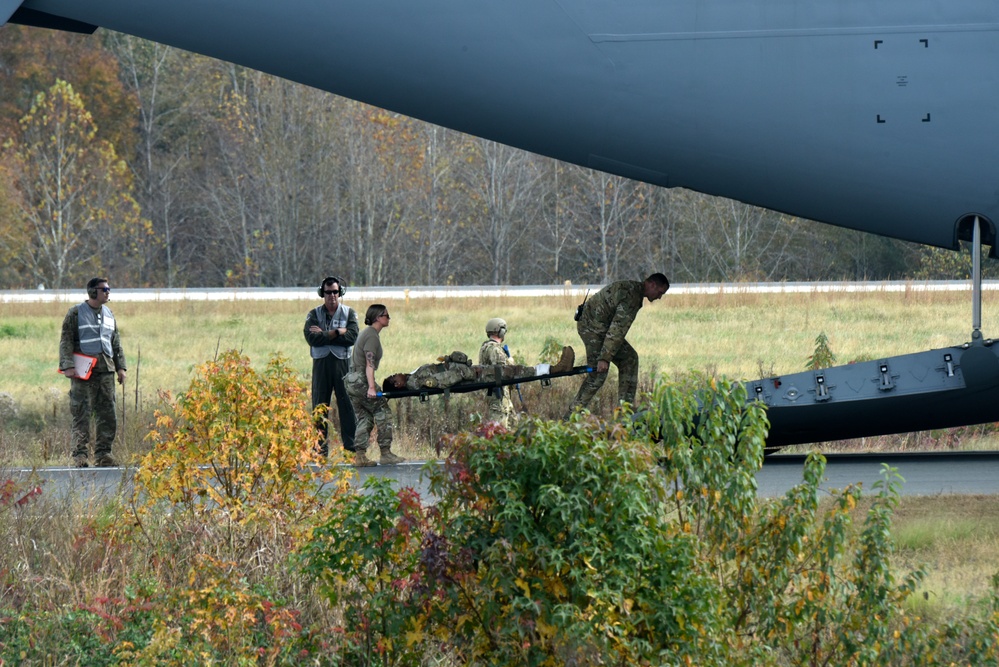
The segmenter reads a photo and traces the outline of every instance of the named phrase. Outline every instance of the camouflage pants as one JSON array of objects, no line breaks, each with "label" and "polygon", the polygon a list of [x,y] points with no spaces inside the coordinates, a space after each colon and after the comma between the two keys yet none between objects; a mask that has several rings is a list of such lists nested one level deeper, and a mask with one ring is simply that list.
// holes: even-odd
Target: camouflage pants
[{"label": "camouflage pants", "polygon": [[356,418],[356,427],[354,439],[355,451],[366,452],[372,430],[377,429],[377,442],[381,451],[387,450],[391,445],[393,438],[393,416],[387,399],[383,397],[371,398],[367,397],[367,380],[361,373],[352,372],[345,376],[345,385],[353,407]]},{"label": "camouflage pants", "polygon": [[513,403],[510,397],[509,391],[511,387],[503,387],[503,395],[500,399],[495,395],[494,391],[490,390],[487,400],[487,411],[484,417],[484,421],[492,421],[497,422],[506,428],[509,428],[511,420],[515,412]]},{"label": "camouflage pants", "polygon": [[[638,353],[625,339],[610,362],[617,367],[619,377],[618,400],[634,404],[637,391],[639,362]],[[585,408],[606,380],[608,374],[594,372],[586,374],[578,392],[570,405],[569,413],[578,408]],[[595,368],[604,342],[604,334],[589,331],[577,325],[580,337],[585,346],[588,366]]]},{"label": "camouflage pants", "polygon": [[96,423],[96,439],[94,449],[95,458],[111,454],[117,426],[115,387],[115,372],[95,372],[89,380],[71,379],[70,402],[72,421],[72,457],[89,457],[90,423],[92,416]]}]

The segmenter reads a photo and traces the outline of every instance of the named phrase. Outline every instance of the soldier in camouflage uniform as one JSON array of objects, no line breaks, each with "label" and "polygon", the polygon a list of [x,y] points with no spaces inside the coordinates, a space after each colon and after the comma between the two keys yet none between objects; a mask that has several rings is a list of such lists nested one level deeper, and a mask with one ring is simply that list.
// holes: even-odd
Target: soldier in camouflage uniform
[{"label": "soldier in camouflage uniform", "polygon": [[586,375],[577,394],[569,407],[567,418],[576,408],[585,408],[607,378],[610,362],[617,367],[619,375],[619,400],[633,405],[637,390],[639,361],[638,354],[625,338],[646,297],[651,303],[661,298],[669,288],[669,282],[663,273],[654,273],[643,281],[619,281],[609,284],[585,301],[577,325],[577,330],[585,346],[588,366],[595,368],[595,372]]},{"label": "soldier in camouflage uniform", "polygon": [[[112,446],[117,429],[116,412],[115,379],[123,385],[126,377],[126,363],[115,318],[106,304],[110,299],[110,288],[105,278],[93,278],[87,283],[88,300],[69,309],[62,326],[59,353],[59,370],[71,380],[70,394],[72,425],[73,462],[76,467],[88,467],[91,417],[96,421],[96,439],[94,445],[94,460],[97,467],[114,467],[119,465],[112,455]],[[97,359],[88,380],[77,375],[74,353],[83,354]]]},{"label": "soldier in camouflage uniform", "polygon": [[378,465],[366,456],[372,429],[377,428],[377,440],[380,451],[380,463],[385,464],[396,464],[406,460],[391,451],[393,436],[393,417],[386,398],[379,396],[374,374],[380,363],[383,353],[379,335],[381,330],[389,325],[390,317],[387,308],[381,304],[373,304],[367,309],[365,320],[366,327],[357,338],[352,354],[352,371],[345,376],[345,386],[353,406],[357,422],[354,441],[355,451],[354,464],[357,468]]},{"label": "soldier in camouflage uniform", "polygon": [[[479,353],[479,365],[484,366],[492,366],[513,365],[514,361],[504,343],[507,326],[505,320],[498,318],[492,318],[487,323],[485,329],[488,339],[482,343]],[[509,427],[510,421],[514,414],[514,406],[508,391],[503,386],[490,388],[487,393],[487,409],[484,420],[498,422],[505,427]]]}]

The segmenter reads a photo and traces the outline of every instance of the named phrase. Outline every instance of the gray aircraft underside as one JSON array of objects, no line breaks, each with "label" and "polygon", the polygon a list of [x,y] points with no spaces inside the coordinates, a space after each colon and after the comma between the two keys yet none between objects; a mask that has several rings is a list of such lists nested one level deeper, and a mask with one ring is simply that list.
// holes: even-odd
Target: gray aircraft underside
[{"label": "gray aircraft underside", "polygon": [[[0,21],[87,32],[103,27],[229,61],[417,118],[572,163],[668,187],[680,186],[847,228],[952,249],[973,237],[974,220],[981,220],[981,239],[996,255],[995,226],[999,212],[999,1],[990,0],[29,0],[0,0]],[[999,357],[976,328],[969,345],[746,384],[770,408],[772,446],[999,420]]]}]

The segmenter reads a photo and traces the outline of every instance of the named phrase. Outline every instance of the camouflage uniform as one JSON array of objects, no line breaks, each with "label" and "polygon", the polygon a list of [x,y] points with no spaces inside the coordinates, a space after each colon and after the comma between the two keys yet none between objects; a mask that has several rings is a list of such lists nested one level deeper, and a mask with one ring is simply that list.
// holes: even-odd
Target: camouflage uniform
[{"label": "camouflage uniform", "polygon": [[356,429],[354,439],[355,450],[366,451],[369,443],[372,430],[377,429],[376,437],[380,450],[390,448],[393,438],[393,417],[387,398],[382,397],[372,398],[367,397],[367,380],[363,374],[358,372],[350,372],[345,377],[345,385],[356,415]]},{"label": "camouflage uniform", "polygon": [[425,364],[412,373],[407,380],[407,389],[416,390],[427,388],[446,388],[467,381],[474,380],[476,376],[471,366],[466,363],[456,363],[449,360],[440,363],[430,364]]},{"label": "camouflage uniform", "polygon": [[[126,363],[115,320],[110,342],[111,354],[104,352],[95,355],[98,360],[89,379],[71,378],[70,401],[72,420],[72,458],[77,461],[86,461],[89,456],[90,422],[92,416],[96,425],[96,438],[94,446],[94,459],[100,465],[102,460],[110,458],[117,427],[116,408],[115,372],[126,369]],[[59,351],[59,369],[66,370],[74,366],[74,353],[80,353],[79,310],[81,306],[91,308],[85,303],[71,307],[63,321]]]},{"label": "camouflage uniform", "polygon": [[[608,285],[586,300],[582,315],[577,324],[577,330],[586,350],[587,365],[595,368],[598,361],[603,360],[616,365],[619,375],[619,400],[634,403],[637,390],[639,360],[637,351],[624,339],[643,303],[644,293],[644,281],[618,281]],[[586,407],[607,378],[605,373],[592,373],[586,375],[580,388],[569,409],[570,413],[578,407]]]},{"label": "camouflage uniform", "polygon": [[[438,363],[423,365],[410,374],[401,374],[405,379],[405,390],[418,391],[428,388],[445,388],[454,386],[464,382],[491,382],[496,380],[496,369],[500,370],[500,379],[506,380],[533,377],[537,376],[537,368],[532,366],[509,365],[499,366],[494,365],[484,366],[446,360]],[[385,391],[398,390],[396,387]]]},{"label": "camouflage uniform", "polygon": [[[487,411],[484,420],[498,422],[505,427],[509,427],[511,418],[514,414],[514,406],[508,392],[502,387],[496,387],[489,390],[487,396]],[[480,348],[479,361],[480,366],[497,366],[512,365],[514,362],[504,349],[502,343],[491,338],[483,342]],[[482,378],[486,380],[491,378]]]},{"label": "camouflage uniform", "polygon": [[347,374],[344,379],[347,394],[350,398],[356,417],[356,427],[354,440],[355,452],[365,453],[368,447],[371,431],[377,427],[377,442],[381,451],[385,452],[390,449],[393,438],[393,416],[387,399],[383,397],[369,398],[367,395],[368,385],[364,370],[366,366],[365,352],[371,351],[374,356],[374,367],[376,371],[382,356],[382,350],[377,330],[368,326],[357,338],[352,355],[352,368],[357,369]]}]

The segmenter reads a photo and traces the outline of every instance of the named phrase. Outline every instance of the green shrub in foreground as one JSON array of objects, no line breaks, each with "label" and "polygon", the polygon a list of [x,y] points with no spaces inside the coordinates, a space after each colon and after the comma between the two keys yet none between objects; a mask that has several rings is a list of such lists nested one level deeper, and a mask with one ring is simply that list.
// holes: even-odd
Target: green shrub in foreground
[{"label": "green shrub in foreground", "polygon": [[444,645],[462,665],[646,664],[751,665],[764,664],[945,664],[996,659],[996,613],[982,620],[963,619],[940,629],[905,615],[902,604],[919,580],[920,572],[900,578],[890,569],[892,512],[898,500],[898,476],[887,468],[869,513],[854,525],[858,487],[836,493],[831,508],[821,513],[816,499],[825,461],[819,454],[808,457],[802,483],[778,500],[757,499],[754,475],[761,465],[766,426],[764,406],[746,402],[742,385],[712,381],[697,397],[660,383],[650,398],[651,407],[639,417],[623,412],[610,422],[583,415],[568,423],[529,421],[512,433],[491,428],[454,438],[446,462],[428,471],[437,502],[427,508],[382,486],[352,502],[344,517],[332,517],[305,551],[305,568],[320,580],[330,600],[344,608],[346,651],[362,664],[417,664],[430,648]]}]

